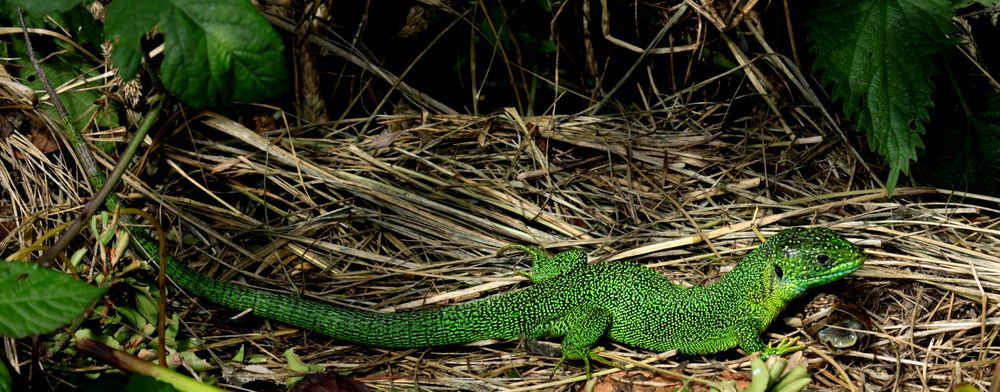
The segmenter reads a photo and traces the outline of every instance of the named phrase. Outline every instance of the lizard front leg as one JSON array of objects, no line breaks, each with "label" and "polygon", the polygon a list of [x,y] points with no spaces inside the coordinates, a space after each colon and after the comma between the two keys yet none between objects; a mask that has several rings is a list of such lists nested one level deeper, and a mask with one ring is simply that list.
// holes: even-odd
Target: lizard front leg
[{"label": "lizard front leg", "polygon": [[760,357],[762,360],[772,356],[785,354],[800,350],[804,347],[796,344],[799,338],[786,338],[779,341],[776,345],[769,343],[765,346],[756,328],[754,328],[754,322],[749,320],[742,320],[734,324],[732,331],[737,340],[740,347],[749,354],[756,352],[761,352]]},{"label": "lizard front leg", "polygon": [[580,249],[574,249],[565,251],[558,253],[554,256],[550,256],[547,252],[537,247],[525,245],[512,244],[501,248],[498,252],[499,255],[512,248],[521,250],[529,254],[532,259],[532,267],[530,272],[525,275],[535,284],[551,279],[557,276],[562,275],[587,264],[588,257],[584,251]]}]

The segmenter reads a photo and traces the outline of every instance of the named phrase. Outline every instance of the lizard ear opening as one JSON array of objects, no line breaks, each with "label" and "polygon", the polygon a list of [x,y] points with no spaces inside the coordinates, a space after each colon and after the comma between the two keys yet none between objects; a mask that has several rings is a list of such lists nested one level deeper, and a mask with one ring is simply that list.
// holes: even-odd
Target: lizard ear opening
[{"label": "lizard ear opening", "polygon": [[776,265],[774,266],[775,272],[775,274],[778,279],[782,279],[783,277],[783,270],[780,266]]}]

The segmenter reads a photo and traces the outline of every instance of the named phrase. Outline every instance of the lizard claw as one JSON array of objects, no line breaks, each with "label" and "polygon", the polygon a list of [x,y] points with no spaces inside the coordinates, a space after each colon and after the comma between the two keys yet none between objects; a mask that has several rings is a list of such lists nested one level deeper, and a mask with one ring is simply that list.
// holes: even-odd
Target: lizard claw
[{"label": "lizard claw", "polygon": [[[591,360],[601,363],[610,367],[617,367],[619,366],[599,355],[600,352],[605,350],[601,347],[595,347],[585,356],[581,358],[584,362],[586,378],[588,380],[592,379]],[[553,369],[553,374],[565,362],[566,358],[564,355]]]},{"label": "lizard claw", "polygon": [[612,368],[620,366],[599,355],[599,353],[604,351],[603,347],[598,346],[593,349],[588,356],[588,361],[586,363],[587,369],[586,369],[587,381],[591,379],[591,375],[589,360],[595,361]]},{"label": "lizard claw", "polygon": [[772,356],[778,356],[782,355],[803,349],[805,347],[797,344],[799,337],[794,337],[792,338],[785,338],[779,341],[775,346],[773,342],[770,342],[760,356],[762,360]]}]

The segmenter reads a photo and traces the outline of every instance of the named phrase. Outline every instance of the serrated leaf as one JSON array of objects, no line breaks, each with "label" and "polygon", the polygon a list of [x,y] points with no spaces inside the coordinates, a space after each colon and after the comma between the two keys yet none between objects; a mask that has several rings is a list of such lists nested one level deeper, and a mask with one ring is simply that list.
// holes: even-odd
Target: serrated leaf
[{"label": "serrated leaf", "polygon": [[126,80],[137,73],[141,51],[140,38],[155,25],[165,36],[165,48],[161,71],[164,86],[184,102],[195,107],[217,106],[235,101],[252,101],[282,92],[286,88],[282,41],[275,31],[247,0],[167,0],[163,1],[115,1],[109,6],[105,28],[106,35],[117,41],[112,56],[112,61]]},{"label": "serrated leaf", "polygon": [[104,290],[74,279],[67,275],[59,272],[42,268],[35,264],[22,262],[0,262],[0,316],[0,335],[17,338],[49,332],[67,323],[80,314],[103,294]]},{"label": "serrated leaf", "polygon": [[928,133],[928,147],[922,157],[921,168],[924,176],[930,180],[935,186],[983,194],[1000,195],[1000,95],[996,95],[982,104],[973,106],[971,114],[956,109],[951,118],[935,119],[935,132]]},{"label": "serrated leaf", "polygon": [[977,146],[983,153],[985,162],[996,167],[1000,167],[1000,94],[992,98],[985,103],[980,111],[974,114],[970,122],[970,126],[976,137]]},{"label": "serrated leaf", "polygon": [[909,173],[909,162],[916,159],[917,149],[923,147],[921,142],[934,88],[931,76],[937,72],[935,57],[949,45],[948,34],[953,30],[950,20],[953,12],[948,0],[825,0],[814,10],[808,23],[811,51],[817,55],[816,66],[822,73],[822,83],[832,85],[833,99],[842,99],[845,112],[857,121],[857,127],[867,132],[870,146],[889,161],[891,169],[886,185],[891,194],[900,173]]},{"label": "serrated leaf", "polygon": [[963,146],[953,146],[954,149],[965,150],[964,156],[959,155],[951,164],[953,168],[966,168],[960,177],[964,180],[950,185],[956,185],[972,191],[996,195],[1000,190],[1000,96],[996,96],[986,102],[978,112],[974,113],[968,120],[968,130],[961,130],[969,134],[965,139],[967,144]]}]

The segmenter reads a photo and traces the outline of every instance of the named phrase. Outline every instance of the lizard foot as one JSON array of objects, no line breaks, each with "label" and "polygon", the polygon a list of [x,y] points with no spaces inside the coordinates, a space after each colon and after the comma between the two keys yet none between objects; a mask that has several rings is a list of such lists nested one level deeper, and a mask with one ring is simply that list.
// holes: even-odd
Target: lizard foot
[{"label": "lizard foot", "polygon": [[612,367],[616,367],[616,365],[610,361],[609,361],[598,354],[605,350],[601,347],[595,347],[587,354],[589,355],[583,357],[584,362],[585,366],[586,380],[590,380],[592,376],[590,364],[590,360],[593,360],[602,364]]},{"label": "lizard foot", "polygon": [[779,341],[776,346],[772,341],[763,351],[759,357],[763,360],[771,356],[778,356],[782,355],[803,349],[805,347],[797,344],[799,337],[794,337],[792,338],[785,338]]},{"label": "lizard foot", "polygon": [[[609,367],[621,367],[621,365],[616,364],[609,360],[599,355],[600,351],[601,352],[605,350],[601,347],[596,347],[590,352],[589,358],[593,360]],[[589,379],[589,373],[588,376]]]},{"label": "lizard foot", "polygon": [[[584,362],[584,366],[587,380],[590,380],[592,375],[590,361],[592,360],[611,367],[617,367],[619,366],[599,355],[600,352],[605,350],[601,347],[595,347],[586,355],[580,358],[571,358],[574,359],[582,359]],[[563,356],[553,369],[553,376],[556,370],[566,361],[567,357]]]}]

